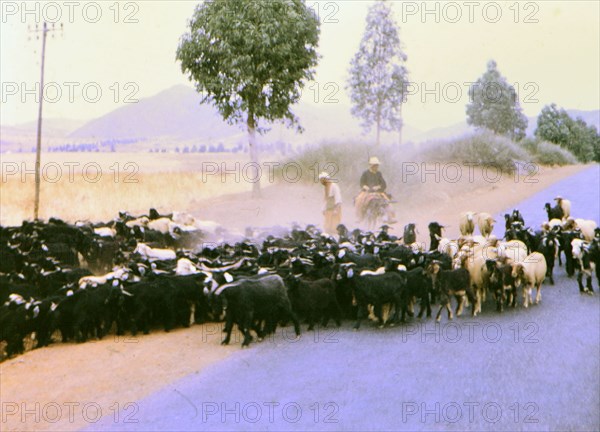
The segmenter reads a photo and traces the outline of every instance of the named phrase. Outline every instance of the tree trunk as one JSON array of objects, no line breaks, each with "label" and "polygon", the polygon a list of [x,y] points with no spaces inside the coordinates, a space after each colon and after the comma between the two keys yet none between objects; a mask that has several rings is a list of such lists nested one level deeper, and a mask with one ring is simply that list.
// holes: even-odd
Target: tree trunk
[{"label": "tree trunk", "polygon": [[402,130],[403,126],[400,126],[398,133],[398,144],[400,148],[402,145]]},{"label": "tree trunk", "polygon": [[[249,113],[247,123],[248,131],[249,149],[250,161],[257,167],[259,167],[258,162],[258,150],[256,146],[256,128],[254,116],[252,113]],[[260,198],[261,194],[260,181],[261,173],[260,171],[256,173],[258,177],[257,181],[253,182],[252,187],[252,198]]]},{"label": "tree trunk", "polygon": [[398,133],[399,135],[398,139],[398,143],[399,147],[402,145],[402,133],[403,129],[402,110],[402,103],[401,101],[399,108],[400,124]]}]

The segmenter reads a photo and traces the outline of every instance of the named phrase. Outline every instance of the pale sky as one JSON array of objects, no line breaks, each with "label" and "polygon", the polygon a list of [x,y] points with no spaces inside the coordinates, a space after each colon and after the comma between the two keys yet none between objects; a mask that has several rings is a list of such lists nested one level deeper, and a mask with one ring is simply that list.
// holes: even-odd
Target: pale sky
[{"label": "pale sky", "polygon": [[[600,1],[489,2],[485,1],[429,2],[394,1],[394,7],[411,81],[418,85],[419,92],[410,98],[403,109],[405,124],[424,130],[452,124],[465,118],[465,105],[468,101],[466,82],[475,80],[484,73],[488,59],[495,59],[502,74],[517,87],[525,114],[537,115],[543,106],[552,102],[569,109],[591,110],[600,108]],[[176,84],[190,84],[175,60],[175,53],[179,38],[187,29],[187,21],[198,1],[122,1],[115,7],[115,1],[27,2],[28,9],[40,12],[23,16],[23,1],[2,1],[0,25],[0,79],[2,86],[0,124],[15,124],[35,120],[37,115],[36,97],[23,91],[32,89],[39,80],[41,40],[29,39],[28,27],[61,14],[64,32],[48,38],[46,52],[46,83],[59,83],[49,88],[57,102],[44,104],[44,116],[53,118],[92,119],[125,104],[123,100],[129,95],[136,99],[151,96]],[[341,90],[335,96],[344,107],[348,102],[345,87],[349,62],[357,49],[364,29],[366,13],[370,1],[338,1],[306,2],[319,11],[322,23],[319,52],[322,56],[317,71],[320,104],[332,87],[324,88],[327,83],[336,83]],[[73,90],[74,101],[69,101],[69,82],[79,83]],[[97,88],[101,88],[102,96],[95,102]],[[87,102],[81,90],[87,83]],[[63,92],[60,98],[53,92],[57,87]],[[425,7],[432,13],[422,16]],[[315,93],[306,91],[309,100]],[[94,22],[98,11],[102,15]]]}]

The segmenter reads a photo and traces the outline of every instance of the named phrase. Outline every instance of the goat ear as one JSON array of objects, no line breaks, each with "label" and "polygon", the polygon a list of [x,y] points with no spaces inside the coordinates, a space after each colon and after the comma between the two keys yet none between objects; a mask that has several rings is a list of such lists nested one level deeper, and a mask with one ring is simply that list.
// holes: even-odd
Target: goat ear
[{"label": "goat ear", "polygon": [[438,241],[442,239],[442,237],[436,234],[434,234],[434,236]]}]

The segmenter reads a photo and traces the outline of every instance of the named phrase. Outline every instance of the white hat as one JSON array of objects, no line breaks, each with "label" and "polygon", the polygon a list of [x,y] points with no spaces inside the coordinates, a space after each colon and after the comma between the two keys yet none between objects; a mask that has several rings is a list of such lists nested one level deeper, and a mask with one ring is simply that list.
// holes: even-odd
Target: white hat
[{"label": "white hat", "polygon": [[319,181],[326,179],[326,180],[330,179],[330,177],[328,173],[326,172],[321,172],[318,177]]},{"label": "white hat", "polygon": [[380,165],[380,162],[378,158],[374,156],[369,158],[369,165]]}]

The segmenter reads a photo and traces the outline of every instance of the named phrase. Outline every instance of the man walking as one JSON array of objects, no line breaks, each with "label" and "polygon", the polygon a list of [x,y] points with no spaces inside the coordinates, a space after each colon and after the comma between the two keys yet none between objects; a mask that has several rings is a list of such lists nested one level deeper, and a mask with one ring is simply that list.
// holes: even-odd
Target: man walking
[{"label": "man walking", "polygon": [[333,181],[328,173],[322,172],[319,176],[319,181],[324,187],[324,204],[323,208],[324,222],[324,232],[330,235],[335,235],[337,232],[337,227],[341,222],[341,209],[342,201],[341,192],[338,184]]}]

